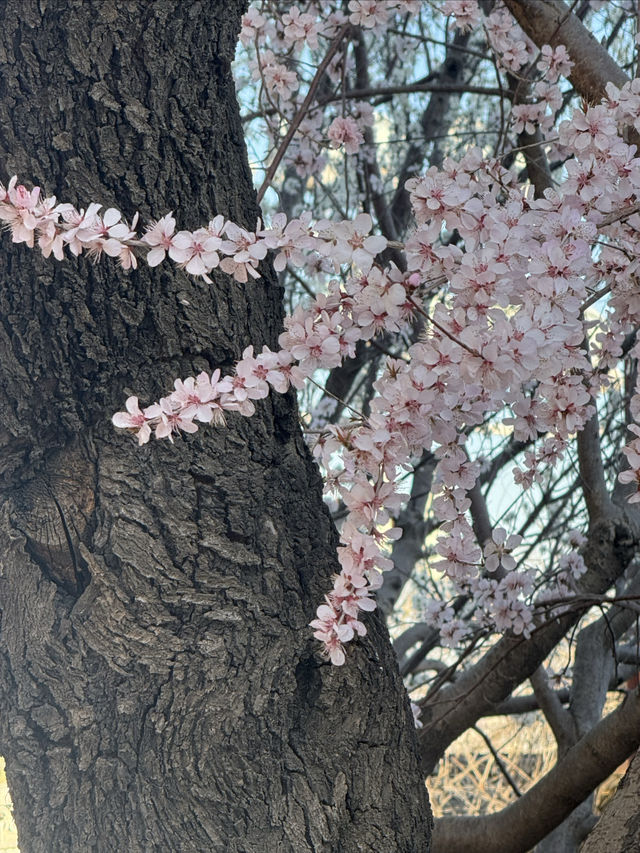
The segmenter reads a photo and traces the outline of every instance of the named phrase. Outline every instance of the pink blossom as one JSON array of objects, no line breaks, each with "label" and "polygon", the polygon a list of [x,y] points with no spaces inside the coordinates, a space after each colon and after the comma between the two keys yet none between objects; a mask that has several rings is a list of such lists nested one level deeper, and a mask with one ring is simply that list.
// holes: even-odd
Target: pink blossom
[{"label": "pink blossom", "polygon": [[145,413],[157,420],[155,431],[156,439],[168,438],[173,444],[173,435],[183,431],[189,433],[195,433],[198,429],[197,425],[193,423],[192,419],[184,414],[180,408],[177,408],[175,402],[169,397],[159,399],[159,403],[154,404],[146,409]]},{"label": "pink blossom", "polygon": [[140,445],[148,443],[151,433],[149,422],[154,416],[148,409],[141,411],[138,404],[138,397],[132,396],[125,401],[126,412],[119,412],[113,415],[112,420],[113,424],[119,428],[135,430]]},{"label": "pink blossom", "polygon": [[349,0],[348,7],[351,13],[349,19],[354,26],[361,26],[368,29],[376,29],[385,25],[390,11],[394,4],[384,0]]},{"label": "pink blossom", "polygon": [[327,134],[331,142],[331,148],[337,148],[344,146],[347,154],[356,154],[361,146],[364,142],[364,138],[360,130],[357,122],[350,116],[335,118],[329,128]]},{"label": "pink blossom", "polygon": [[512,109],[513,130],[517,135],[524,131],[528,134],[533,134],[538,126],[544,123],[545,109],[545,104],[536,103],[534,104],[528,104],[514,105]]},{"label": "pink blossom", "polygon": [[570,59],[568,52],[564,45],[559,45],[553,48],[549,45],[543,45],[540,52],[540,58],[537,64],[538,68],[550,83],[554,83],[560,76],[568,77],[574,64]]},{"label": "pink blossom", "polygon": [[86,211],[82,210],[78,212],[75,208],[69,207],[62,211],[62,217],[67,226],[63,231],[63,239],[65,243],[69,245],[70,251],[77,256],[82,252],[84,243],[78,236],[79,233],[89,232],[91,235],[98,219],[98,212],[101,206],[95,203],[91,203],[88,207]]},{"label": "pink blossom", "polygon": [[271,50],[263,50],[257,60],[251,63],[252,75],[253,79],[262,81],[273,96],[285,100],[290,99],[293,93],[299,85],[296,73],[290,70],[283,64],[276,61],[276,57]]},{"label": "pink blossom", "polygon": [[222,242],[220,238],[212,236],[206,229],[201,228],[193,232],[181,231],[173,237],[172,244],[169,250],[169,256],[187,271],[193,275],[202,277],[207,283],[211,283],[208,273],[219,264],[219,256],[217,252]]},{"label": "pink blossom", "polygon": [[469,627],[462,619],[451,619],[447,621],[444,621],[440,628],[440,638],[443,646],[449,648],[457,648],[469,633]]},{"label": "pink blossom", "polygon": [[264,30],[266,22],[266,18],[260,13],[256,7],[250,6],[246,13],[241,17],[242,27],[240,34],[240,39],[243,45],[247,45],[254,41],[257,35]]},{"label": "pink blossom", "polygon": [[229,393],[232,389],[232,381],[228,377],[221,381],[219,368],[209,377],[207,373],[201,372],[196,378],[188,377],[183,383],[180,379],[175,380],[175,390],[170,397],[171,402],[181,413],[182,417],[188,420],[194,419],[206,423],[212,422],[224,425],[224,417],[218,399],[222,393]]},{"label": "pink blossom", "polygon": [[158,221],[151,222],[142,238],[143,242],[152,247],[148,253],[146,259],[149,266],[154,267],[161,263],[165,258],[166,253],[173,247],[173,238],[176,222],[172,213],[168,213]]},{"label": "pink blossom", "polygon": [[17,185],[17,177],[13,175],[5,192],[6,201],[0,204],[0,221],[6,222],[10,226],[13,243],[26,243],[31,249],[34,245],[35,230],[38,224],[37,207],[40,194],[40,187],[34,187],[30,192],[22,185]]},{"label": "pink blossom", "polygon": [[575,108],[571,122],[563,121],[559,128],[560,139],[562,143],[574,148],[579,152],[593,149],[597,151],[604,151],[610,148],[617,134],[617,129],[615,121],[605,106],[601,106],[589,107],[585,113]]},{"label": "pink blossom", "polygon": [[263,238],[264,244],[268,249],[279,250],[274,260],[274,268],[279,272],[285,269],[288,262],[301,268],[305,263],[305,250],[312,250],[316,244],[316,239],[312,236],[310,227],[311,213],[303,213],[301,217],[288,222],[284,213],[274,215],[270,228],[259,231],[257,236]]},{"label": "pink blossom", "polygon": [[44,257],[48,258],[52,253],[59,262],[64,256],[64,233],[53,221],[49,221],[42,224],[39,229],[40,233],[38,240],[38,244]]},{"label": "pink blossom", "polygon": [[[254,278],[259,278],[256,268],[260,260],[265,258],[267,251],[267,246],[264,240],[260,240],[256,233],[249,232],[230,222],[224,227],[227,239],[220,244],[220,250],[231,257],[223,258],[220,264],[222,270],[232,275],[240,282],[246,283],[249,275]],[[258,223],[258,231],[260,228],[260,223]]]},{"label": "pink blossom", "polygon": [[243,351],[242,358],[236,366],[236,375],[231,380],[235,397],[240,401],[247,399],[255,400],[267,397],[269,393],[269,389],[266,379],[268,372],[267,367],[253,356],[253,346],[249,346]]},{"label": "pink blossom", "polygon": [[[110,256],[118,259],[123,269],[137,268],[137,260],[129,243],[137,238],[135,229],[139,215],[136,213],[130,227],[126,222],[117,221],[103,232],[101,239],[97,241],[101,251]],[[105,218],[112,209],[105,213]],[[111,219],[115,218],[112,213]]]},{"label": "pink blossom", "polygon": [[283,15],[282,21],[285,26],[284,33],[285,40],[299,49],[304,46],[305,41],[309,48],[314,49],[318,47],[318,24],[313,15],[301,12],[297,6],[292,6],[287,13]]},{"label": "pink blossom", "polygon": [[352,263],[366,273],[370,270],[375,256],[386,248],[388,242],[384,237],[376,235],[367,236],[372,229],[372,221],[369,214],[361,213],[352,221],[344,220],[336,223],[323,220],[315,224],[320,238],[325,242],[318,247],[326,256],[331,258],[336,264]]},{"label": "pink blossom", "polygon": [[340,630],[335,612],[330,605],[325,604],[318,607],[317,612],[317,618],[310,623],[310,627],[315,628],[314,637],[323,643],[325,649],[332,663],[339,666],[344,664],[345,660],[344,650],[342,644],[342,639],[347,639],[345,631]]},{"label": "pink blossom", "polygon": [[480,9],[477,0],[445,0],[439,10],[443,15],[455,17],[454,26],[463,33],[472,29],[479,24],[481,17]]}]

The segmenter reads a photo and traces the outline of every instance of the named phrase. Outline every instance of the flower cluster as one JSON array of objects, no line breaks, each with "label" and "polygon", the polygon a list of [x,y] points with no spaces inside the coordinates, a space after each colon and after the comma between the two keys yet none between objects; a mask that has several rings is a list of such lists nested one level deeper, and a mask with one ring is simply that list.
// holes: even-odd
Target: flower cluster
[{"label": "flower cluster", "polygon": [[241,282],[258,277],[257,266],[267,253],[267,243],[218,215],[207,226],[192,232],[186,230],[175,232],[176,221],[171,213],[150,224],[140,239],[135,229],[139,218],[137,212],[129,225],[116,208],[108,208],[100,215],[101,205],[94,203],[79,211],[70,204],[57,204],[55,197],[41,199],[38,186],[28,191],[14,176],[6,188],[0,184],[0,220],[10,229],[13,241],[34,248],[36,238],[44,257],[54,256],[58,260],[63,260],[66,249],[76,257],[84,252],[96,262],[103,253],[118,260],[123,269],[137,269],[138,255],[148,250],[145,258],[150,267],[157,266],[168,255],[179,267],[211,284],[209,273],[218,266]]},{"label": "flower cluster", "polygon": [[364,142],[364,138],[357,122],[354,118],[348,116],[335,118],[328,130],[328,135],[332,148],[339,148],[343,145],[347,154],[353,154],[357,153],[360,147]]},{"label": "flower cluster", "polygon": [[[342,569],[312,625],[334,664],[344,662],[344,644],[366,630],[358,614],[375,607],[371,594],[381,582],[380,572],[389,569],[388,546],[401,532],[389,524],[402,499],[397,480],[424,449],[435,450],[438,460],[432,505],[442,530],[433,567],[484,606],[484,625],[527,635],[533,627],[532,572],[517,567],[518,538],[497,527],[490,542],[478,547],[468,519],[469,495],[478,475],[478,465],[470,463],[464,447],[466,431],[490,413],[509,409],[503,420],[517,436],[534,444],[525,454],[525,470],[515,470],[515,480],[527,488],[561,458],[571,437],[587,423],[601,381],[584,353],[581,307],[589,292],[607,281],[615,297],[624,287],[626,267],[607,265],[602,253],[593,255],[591,245],[605,234],[609,242],[632,239],[631,226],[603,220],[603,213],[628,206],[640,193],[640,164],[629,147],[589,110],[561,128],[565,146],[573,146],[578,187],[570,170],[565,189],[535,201],[497,161],[485,159],[478,149],[408,182],[417,226],[406,242],[407,273],[374,263],[384,245],[382,238],[368,236],[372,222],[360,216],[352,223],[317,222],[312,229],[309,217],[289,223],[280,216],[270,238],[285,262],[300,262],[303,254],[316,251],[337,269],[351,265],[352,273],[342,284],[336,280],[306,308],[299,306],[286,321],[279,354],[298,385],[318,368],[331,369],[354,352],[355,342],[400,329],[423,309],[421,293],[435,282],[447,282],[446,295],[429,316],[426,339],[408,348],[404,360],[389,359],[377,382],[368,418],[355,418],[347,426],[327,425],[313,451],[327,473],[327,490],[340,498],[349,513],[341,531],[339,558]],[[444,607],[436,620],[446,643],[455,646],[468,635],[460,620]],[[585,567],[576,551],[561,559],[557,581],[559,589],[580,576]],[[640,454],[632,443],[626,451],[632,468],[621,479],[640,483]],[[629,303],[617,307],[619,329],[629,329]],[[461,234],[463,248],[442,242],[444,230]],[[587,191],[593,184],[607,187],[607,197]],[[288,228],[297,236],[287,247]],[[247,373],[242,360],[236,372]],[[604,129],[608,147],[599,136]]]},{"label": "flower cluster", "polygon": [[14,243],[25,243],[33,249],[36,238],[44,256],[63,260],[65,249],[77,256],[85,252],[96,262],[102,254],[117,258],[123,269],[137,269],[139,255],[154,268],[168,257],[188,273],[212,284],[209,274],[218,267],[241,283],[261,277],[257,269],[269,250],[276,250],[275,267],[282,270],[289,258],[301,265],[305,262],[301,249],[330,258],[336,269],[346,262],[358,264],[363,271],[370,270],[375,256],[386,248],[387,241],[379,236],[369,236],[373,223],[369,214],[362,214],[353,221],[335,222],[321,219],[313,228],[309,214],[288,222],[280,216],[274,217],[274,227],[263,229],[259,221],[255,232],[250,232],[217,214],[206,226],[192,231],[175,231],[176,221],[172,212],[149,224],[140,239],[135,230],[139,215],[135,214],[129,226],[117,209],[109,208],[100,216],[101,205],[92,202],[86,210],[77,211],[71,204],[57,204],[55,197],[41,199],[38,186],[28,191],[14,176],[6,189],[0,183],[0,221],[7,224]]},{"label": "flower cluster", "polygon": [[[620,131],[631,124],[640,129],[640,87],[636,81],[620,89],[609,86],[607,102],[578,110],[559,126],[559,143],[567,157],[564,181],[538,199],[499,158],[488,157],[478,146],[407,181],[416,226],[403,243],[406,270],[380,261],[389,241],[375,233],[368,212],[339,222],[303,214],[289,221],[282,213],[248,231],[218,215],[196,231],[178,231],[172,212],[148,226],[141,237],[116,209],[92,204],[81,211],[12,182],[0,191],[0,219],[10,228],[13,239],[62,260],[64,253],[114,256],[128,270],[143,256],[151,267],[168,259],[207,282],[216,268],[242,282],[258,277],[260,263],[271,251],[276,271],[320,265],[336,277],[308,305],[296,307],[284,322],[278,351],[245,349],[234,370],[223,377],[219,370],[175,381],[172,393],[143,409],[133,395],[113,418],[115,426],[133,431],[139,443],[195,432],[201,424],[223,424],[227,411],[249,417],[270,392],[283,393],[354,356],[356,343],[402,332],[420,317],[424,335],[411,346],[407,337],[398,358],[388,357],[372,384],[376,392],[366,416],[353,411],[348,424],[323,424],[312,452],[326,473],[327,491],[345,507],[338,556],[341,569],[311,624],[332,663],[343,664],[345,644],[367,631],[361,615],[375,608],[373,594],[390,566],[389,549],[401,533],[393,521],[404,499],[400,481],[426,450],[437,458],[431,502],[440,530],[430,567],[478,605],[480,627],[528,635],[535,624],[534,573],[520,565],[521,539],[498,526],[480,543],[470,522],[471,495],[481,471],[468,452],[469,432],[490,417],[528,446],[512,478],[524,489],[532,488],[562,458],[572,438],[590,419],[607,373],[620,355],[622,340],[640,324],[640,298],[637,286],[640,214],[617,215],[640,204],[640,160]],[[556,80],[572,70],[565,48],[544,46],[539,54],[500,6],[484,18],[475,0],[449,0],[442,8],[462,30],[482,22],[503,67],[513,72],[537,68],[547,76],[533,87],[536,103],[515,105],[512,117],[515,132],[547,129],[562,101]],[[274,24],[253,8],[243,18],[242,42],[271,39],[294,57],[328,39],[346,22],[373,31],[397,12],[411,12],[412,3],[353,0],[323,23],[295,5]],[[367,114],[358,107],[325,125],[323,116],[307,114],[288,156],[300,175],[317,174],[325,142],[361,157]],[[300,81],[276,51],[261,46],[252,74],[263,84],[279,117],[293,115],[288,101]],[[454,647],[467,640],[469,628],[446,601],[427,607],[427,619],[440,629],[444,644]],[[632,425],[621,482],[636,488],[630,499],[640,501],[640,426]],[[586,570],[576,542],[557,564],[557,591],[567,591]],[[605,290],[610,300],[594,328],[584,322],[584,303]],[[326,68],[330,80],[345,74],[345,56]],[[635,418],[640,415],[640,387],[630,406]]]}]

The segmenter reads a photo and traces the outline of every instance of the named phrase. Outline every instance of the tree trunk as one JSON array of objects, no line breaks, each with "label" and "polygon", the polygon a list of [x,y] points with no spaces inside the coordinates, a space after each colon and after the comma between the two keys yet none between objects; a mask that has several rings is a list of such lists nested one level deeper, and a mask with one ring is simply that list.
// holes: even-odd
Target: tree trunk
[{"label": "tree trunk", "polygon": [[637,853],[640,849],[640,814],[638,806],[640,799],[640,751],[632,759],[625,775],[612,799],[605,808],[601,818],[580,849],[580,853]]},{"label": "tree trunk", "polygon": [[[269,397],[250,420],[230,414],[226,428],[209,428],[175,443],[153,442],[141,449],[111,426],[110,417],[129,393],[138,393],[145,405],[171,389],[172,378],[232,365],[247,344],[276,346],[281,320],[281,294],[267,265],[260,281],[243,286],[218,273],[211,287],[167,266],[124,273],[107,257],[93,267],[84,257],[59,264],[5,238],[0,254],[0,753],[5,755],[22,853],[110,851],[427,851],[430,821],[426,792],[418,770],[411,716],[384,627],[372,617],[366,640],[351,645],[347,665],[336,668],[321,659],[307,624],[336,570],[335,533],[322,502],[319,478],[299,432],[294,394]],[[195,228],[217,212],[250,227],[257,215],[230,70],[243,3],[190,0],[0,0],[0,155],[8,170],[79,206],[95,200],[147,218],[175,210],[181,227]]]}]

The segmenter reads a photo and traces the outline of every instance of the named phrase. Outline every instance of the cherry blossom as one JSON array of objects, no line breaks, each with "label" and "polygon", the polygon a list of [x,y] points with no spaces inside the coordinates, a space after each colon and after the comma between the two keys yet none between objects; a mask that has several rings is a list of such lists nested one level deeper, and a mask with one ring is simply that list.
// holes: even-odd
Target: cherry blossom
[{"label": "cherry blossom", "polygon": [[296,73],[288,69],[284,64],[277,62],[276,58],[272,51],[268,50],[263,52],[259,60],[252,64],[252,77],[256,80],[261,79],[273,97],[285,100],[289,99],[298,87],[298,79]]},{"label": "cherry blossom", "polygon": [[132,396],[125,401],[126,412],[120,412],[113,415],[112,421],[115,426],[122,429],[129,429],[135,431],[140,445],[144,444],[148,442],[151,434],[151,429],[150,422],[153,418],[155,410],[150,411],[150,407],[141,412],[138,403],[138,397]]},{"label": "cherry blossom", "polygon": [[331,147],[336,148],[343,146],[347,154],[356,154],[361,146],[364,142],[364,138],[356,121],[351,117],[348,116],[335,118],[328,130],[328,136],[331,142]]},{"label": "cherry blossom", "polygon": [[303,46],[305,41],[311,49],[318,47],[318,24],[314,16],[308,13],[304,13],[294,4],[284,16],[283,14],[284,34],[285,40],[290,44],[298,48]]},{"label": "cherry blossom", "polygon": [[371,29],[381,27],[386,23],[389,14],[396,4],[393,2],[384,2],[381,0],[349,0],[348,7],[351,13],[349,19],[352,24]]},{"label": "cherry blossom", "polygon": [[176,222],[171,213],[169,213],[156,222],[152,222],[147,228],[142,238],[143,242],[152,247],[147,255],[146,260],[149,266],[154,267],[161,263],[165,258],[166,254],[173,246],[173,236],[175,229]]},{"label": "cherry blossom", "polygon": [[254,41],[256,37],[264,30],[267,23],[265,16],[261,15],[255,6],[250,6],[246,13],[242,17],[242,28],[240,34],[240,39],[243,44],[248,44]]},{"label": "cherry blossom", "polygon": [[440,10],[443,15],[454,16],[455,19],[454,26],[462,32],[466,32],[472,29],[480,22],[481,14],[477,0],[446,0],[442,5]]},{"label": "cherry blossom", "polygon": [[196,276],[201,276],[206,283],[211,283],[208,273],[219,264],[220,260],[217,250],[221,245],[221,240],[217,237],[211,236],[207,229],[201,228],[194,232],[180,231],[173,237],[171,246],[169,250],[169,256],[180,265],[189,273]]},{"label": "cherry blossom", "polygon": [[343,221],[336,223],[326,220],[322,220],[316,223],[316,229],[322,243],[318,246],[319,250],[337,264],[354,262],[365,274],[370,270],[375,256],[386,248],[388,242],[384,237],[376,235],[368,236],[372,229],[371,215],[362,212],[351,222]]},{"label": "cherry blossom", "polygon": [[568,77],[574,64],[571,60],[565,46],[559,45],[553,48],[549,45],[543,45],[540,51],[540,58],[537,63],[537,68],[542,72],[549,83],[555,83],[560,76]]},{"label": "cherry blossom", "polygon": [[[388,552],[401,532],[393,522],[407,496],[401,485],[425,451],[435,459],[431,507],[439,532],[429,560],[430,572],[443,574],[453,591],[473,596],[481,628],[529,636],[538,615],[531,600],[537,572],[518,563],[522,538],[498,524],[483,543],[470,522],[471,497],[482,468],[470,459],[470,434],[487,421],[528,445],[514,464],[513,482],[520,490],[534,489],[567,453],[572,436],[587,424],[620,357],[626,336],[640,323],[637,287],[640,216],[615,217],[640,202],[640,160],[621,132],[629,123],[640,128],[640,87],[637,80],[620,88],[608,86],[606,103],[577,108],[559,127],[559,145],[565,159],[563,177],[539,199],[503,159],[475,147],[406,181],[416,226],[392,247],[403,255],[397,266],[382,261],[390,240],[376,232],[371,214],[358,206],[340,221],[306,212],[290,219],[278,212],[266,223],[244,228],[214,213],[206,227],[176,231],[181,212],[164,214],[137,236],[138,218],[90,201],[81,211],[12,180],[0,193],[0,216],[14,240],[62,262],[66,254],[115,257],[132,275],[140,259],[152,267],[172,261],[187,273],[214,287],[211,273],[232,275],[241,284],[260,277],[259,266],[271,252],[275,269],[305,274],[322,268],[332,273],[306,305],[300,304],[286,316],[276,350],[240,342],[238,363],[224,376],[214,364],[194,377],[175,379],[171,393],[143,409],[134,395],[112,419],[115,426],[135,433],[139,444],[196,432],[204,424],[233,427],[235,416],[251,416],[266,396],[317,381],[355,352],[356,345],[378,346],[381,336],[405,336],[370,381],[376,393],[366,414],[353,409],[344,424],[327,423],[328,405],[316,412],[314,455],[326,474],[327,488],[345,507],[338,554],[340,568],[311,625],[333,665],[345,663],[345,645],[366,632],[366,613],[375,608],[374,594],[392,565]],[[249,45],[266,38],[271,47],[258,46],[251,75],[263,85],[278,122],[291,120],[299,102],[288,103],[301,83],[289,60],[333,37],[345,21],[370,31],[383,25],[394,13],[411,11],[411,3],[350,0],[346,10],[321,23],[301,5],[288,7],[276,26],[253,8],[243,17],[242,42]],[[543,46],[539,53],[499,5],[485,16],[473,0],[449,0],[438,9],[461,30],[482,24],[500,65],[511,72],[540,70],[546,77],[533,86],[532,102],[514,105],[510,133],[548,131],[564,98],[556,80],[571,73],[572,62],[563,46]],[[357,153],[374,118],[355,104],[352,115],[327,121],[335,107],[306,115],[282,164],[303,179],[321,180],[327,139],[350,154]],[[564,595],[585,571],[581,534],[568,534],[569,551],[554,566],[558,588]],[[449,648],[469,639],[469,628],[446,602],[435,602],[428,615]],[[640,502],[640,425],[630,424],[625,469],[617,476],[632,502]],[[585,302],[606,291],[608,302],[598,319],[585,319]],[[327,73],[339,82],[349,69],[337,54]],[[419,321],[424,327],[416,343],[406,337],[408,324]],[[629,412],[640,419],[640,392],[637,388]]]}]

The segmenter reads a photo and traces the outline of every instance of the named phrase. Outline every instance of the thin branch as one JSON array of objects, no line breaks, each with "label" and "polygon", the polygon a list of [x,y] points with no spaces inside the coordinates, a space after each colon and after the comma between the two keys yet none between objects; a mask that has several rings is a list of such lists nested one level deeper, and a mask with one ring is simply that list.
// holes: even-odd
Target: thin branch
[{"label": "thin branch", "polygon": [[[591,403],[595,411],[582,430],[578,432],[576,442],[581,483],[585,501],[591,524],[613,516],[614,506],[606,484],[600,439],[599,422],[595,398],[591,397]],[[589,359],[588,342],[586,339],[584,343],[585,354]]]},{"label": "thin branch", "polygon": [[299,110],[293,119],[285,136],[280,144],[268,169],[264,180],[257,194],[257,203],[260,203],[273,178],[282,159],[311,104],[321,80],[331,60],[337,51],[350,26],[348,22],[340,29],[330,45],[326,54],[318,68],[310,85],[306,96]]},{"label": "thin branch", "polygon": [[637,203],[613,212],[602,218],[598,224],[598,227],[605,227],[616,222],[623,221],[636,213],[640,212],[640,203]]},{"label": "thin branch", "polygon": [[517,797],[521,797],[522,795],[515,781],[509,772],[498,752],[494,747],[488,735],[476,725],[472,727],[483,739],[493,758],[496,765]]},{"label": "thin branch", "polygon": [[[499,704],[482,716],[511,716],[529,713],[540,710],[538,700],[535,694],[527,694],[525,695],[512,697]],[[567,704],[570,699],[570,692],[569,688],[562,688],[554,692],[555,699],[563,705]]]},{"label": "thin branch", "polygon": [[[390,86],[371,86],[348,90],[318,99],[314,107],[320,107],[345,100],[363,100],[369,98],[377,97],[376,106],[391,99],[394,95],[419,93],[450,94],[473,94],[494,97],[504,96],[504,91],[496,87],[490,87],[468,84],[448,84],[433,82],[417,82]],[[246,114],[242,119],[244,124],[259,118],[267,118],[280,113],[275,107],[271,107]]]}]

